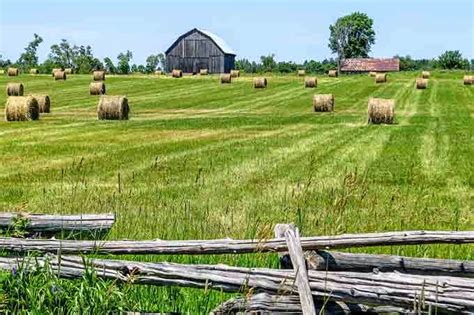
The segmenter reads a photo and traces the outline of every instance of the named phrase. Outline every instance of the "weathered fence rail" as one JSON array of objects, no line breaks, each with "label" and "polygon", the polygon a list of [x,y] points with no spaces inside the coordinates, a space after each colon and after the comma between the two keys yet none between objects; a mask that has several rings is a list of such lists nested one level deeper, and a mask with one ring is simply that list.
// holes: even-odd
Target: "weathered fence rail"
[{"label": "weathered fence rail", "polygon": [[24,221],[24,227],[27,232],[36,233],[51,233],[63,231],[68,232],[77,232],[86,231],[88,232],[99,231],[103,232],[109,230],[115,222],[115,214],[92,214],[70,215],[59,215],[37,214],[19,213],[5,212],[0,214],[0,229],[12,229],[19,221]]},{"label": "weathered fence rail", "polygon": [[[316,298],[372,305],[389,305],[407,308],[413,308],[414,304],[419,303],[429,307],[460,313],[474,312],[474,280],[445,276],[435,276],[403,274],[396,272],[372,272],[368,273],[352,272],[339,272],[308,270],[308,277],[312,295]],[[284,292],[291,294],[297,294],[297,289],[295,285],[295,273],[290,270],[281,270],[258,268],[245,268],[222,265],[189,265],[169,263],[144,263],[127,261],[96,259],[90,259],[88,265],[96,270],[98,277],[139,284],[162,285],[172,285],[188,287],[209,288],[231,292],[245,292],[250,287],[256,292],[266,292],[272,294],[280,294]],[[58,260],[57,255],[49,257],[23,261],[23,266],[31,269],[35,264],[44,265],[47,259],[50,263],[53,271],[57,273],[62,277],[73,278],[81,277],[85,271],[83,258],[75,256],[63,256]],[[11,268],[22,263],[20,258],[0,258],[0,268]]]},{"label": "weathered fence rail", "polygon": [[[229,239],[207,240],[173,240],[135,241],[127,240],[115,241],[83,240],[26,239],[12,238],[0,238],[0,250],[12,252],[25,252],[34,251],[55,253],[59,250],[64,254],[89,253],[118,254],[227,254],[232,253],[237,254],[259,252],[277,252],[288,251],[286,240],[281,238],[264,240],[235,240]],[[448,243],[460,244],[467,243],[474,243],[474,231],[455,232],[445,231],[408,231],[404,232],[394,232],[359,234],[347,234],[336,236],[301,237],[300,242],[303,250],[313,250],[335,248],[362,247],[390,245],[402,245]]]}]

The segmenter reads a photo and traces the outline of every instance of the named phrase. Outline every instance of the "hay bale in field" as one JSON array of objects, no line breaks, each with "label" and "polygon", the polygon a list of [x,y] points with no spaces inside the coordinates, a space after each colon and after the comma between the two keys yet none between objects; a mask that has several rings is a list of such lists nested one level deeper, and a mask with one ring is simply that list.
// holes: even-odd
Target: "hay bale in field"
[{"label": "hay bale in field", "polygon": [[254,78],[253,81],[254,88],[266,88],[267,86],[267,79],[264,77],[257,77],[259,78]]},{"label": "hay bale in field", "polygon": [[417,78],[416,81],[416,89],[426,89],[428,84],[428,79],[421,78]]},{"label": "hay bale in field", "polygon": [[368,105],[368,123],[377,124],[385,123],[386,124],[392,124],[394,119],[395,100],[391,99],[369,98]]},{"label": "hay bale in field", "polygon": [[375,77],[375,83],[385,83],[387,80],[387,74],[385,73],[377,73]]},{"label": "hay bale in field", "polygon": [[329,70],[328,72],[328,76],[331,77],[338,77],[338,71],[336,70]]},{"label": "hay bale in field", "polygon": [[463,79],[464,86],[465,85],[473,85],[474,83],[474,76],[469,75],[465,75]]},{"label": "hay bale in field", "polygon": [[313,77],[307,77],[306,79],[305,77],[304,87],[307,88],[313,88],[317,87],[317,78]]},{"label": "hay bale in field", "polygon": [[39,74],[39,70],[35,68],[33,68],[29,70],[29,73],[32,74]]},{"label": "hay bale in field", "polygon": [[227,84],[231,83],[232,78],[231,75],[232,74],[221,74],[220,78],[221,84]]},{"label": "hay bale in field", "polygon": [[9,67],[7,71],[8,75],[9,76],[18,76],[19,74],[19,69],[17,68],[10,67],[10,69]]},{"label": "hay bale in field", "polygon": [[305,76],[306,74],[305,70],[298,70],[297,73],[298,76]]},{"label": "hay bale in field", "polygon": [[101,95],[106,94],[106,87],[104,83],[102,82],[92,82],[90,85],[90,95]]},{"label": "hay bale in field", "polygon": [[124,96],[106,96],[104,95],[100,97],[97,109],[98,120],[128,120],[129,111],[130,111],[128,103],[128,99]]},{"label": "hay bale in field", "polygon": [[23,96],[24,92],[24,88],[22,83],[8,83],[6,88],[6,92],[8,96]]},{"label": "hay bale in field", "polygon": [[428,71],[422,71],[421,78],[426,79],[428,79],[430,76],[430,72]]},{"label": "hay bale in field", "polygon": [[97,71],[93,71],[93,80],[96,81],[105,81],[105,71],[101,70],[95,70]]},{"label": "hay bale in field", "polygon": [[235,78],[240,77],[240,70],[231,70],[231,71],[230,73],[232,78]]},{"label": "hay bale in field", "polygon": [[37,100],[31,96],[9,96],[7,100],[5,108],[5,117],[6,121],[22,121],[37,120],[39,117],[39,108]]},{"label": "hay bale in field", "polygon": [[209,74],[208,69],[200,69],[200,75],[208,75]]},{"label": "hay bale in field", "polygon": [[182,70],[174,69],[172,71],[172,77],[175,78],[181,78],[183,75]]},{"label": "hay bale in field", "polygon": [[65,68],[64,70],[67,75],[69,75],[73,73],[73,72],[72,68]]},{"label": "hay bale in field", "polygon": [[371,77],[375,77],[377,74],[377,72],[373,71],[371,71],[367,74]]},{"label": "hay bale in field", "polygon": [[67,79],[66,72],[64,71],[57,71],[55,72],[54,73],[54,80],[65,80]]},{"label": "hay bale in field", "polygon": [[335,102],[334,101],[334,95],[332,94],[315,94],[313,97],[313,107],[315,112],[332,112],[334,109]]},{"label": "hay bale in field", "polygon": [[48,95],[42,94],[32,94],[34,95],[30,95],[35,98],[38,104],[39,109],[39,113],[50,113],[50,98]]},{"label": "hay bale in field", "polygon": [[59,71],[63,71],[62,70],[61,68],[53,68],[52,71],[52,77],[54,77],[55,72]]},{"label": "hay bale in field", "polygon": [[153,73],[156,75],[163,75],[163,71],[159,70],[157,70]]}]

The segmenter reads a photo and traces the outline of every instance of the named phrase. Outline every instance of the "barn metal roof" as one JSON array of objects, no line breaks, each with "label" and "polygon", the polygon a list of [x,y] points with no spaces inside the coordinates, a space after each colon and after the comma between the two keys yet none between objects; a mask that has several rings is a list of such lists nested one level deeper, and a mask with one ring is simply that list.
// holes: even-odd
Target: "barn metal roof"
[{"label": "barn metal roof", "polygon": [[234,51],[222,38],[211,32],[206,30],[195,28],[191,30],[180,36],[168,49],[165,53],[168,54],[175,45],[182,39],[195,31],[199,32],[205,36],[211,39],[219,48],[224,54],[237,55]]},{"label": "barn metal roof", "polygon": [[365,72],[374,71],[378,72],[399,71],[399,59],[395,58],[354,58],[343,60],[341,67],[341,71],[346,72]]}]

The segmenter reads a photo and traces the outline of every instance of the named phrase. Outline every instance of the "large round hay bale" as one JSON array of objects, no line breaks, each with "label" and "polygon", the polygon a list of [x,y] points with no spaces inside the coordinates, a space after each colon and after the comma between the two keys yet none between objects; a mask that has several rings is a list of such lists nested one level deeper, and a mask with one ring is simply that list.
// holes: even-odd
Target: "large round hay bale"
[{"label": "large round hay bale", "polygon": [[200,75],[208,75],[209,74],[208,69],[200,69]]},{"label": "large round hay bale", "polygon": [[387,80],[387,74],[383,73],[377,73],[375,77],[375,83],[385,83]]},{"label": "large round hay bale", "polygon": [[7,100],[5,108],[5,117],[6,121],[22,121],[37,120],[39,117],[39,108],[37,100],[31,96],[9,96]]},{"label": "large round hay bale", "polygon": [[227,84],[231,83],[232,78],[231,75],[232,74],[221,74],[220,78],[221,84]]},{"label": "large round hay bale", "polygon": [[240,77],[240,70],[231,70],[230,75],[231,73],[231,77],[235,78]]},{"label": "large round hay bale", "polygon": [[96,81],[105,81],[105,71],[101,70],[95,70],[97,71],[93,71],[93,80]]},{"label": "large round hay bale", "polygon": [[367,74],[371,77],[375,77],[377,74],[377,72],[373,71],[371,71]]},{"label": "large round hay bale", "polygon": [[157,70],[153,73],[156,75],[163,75],[163,71],[159,70]]},{"label": "large round hay bale", "polygon": [[317,78],[313,77],[307,77],[306,79],[305,77],[304,87],[307,88],[313,88],[317,87]]},{"label": "large round hay bale", "polygon": [[64,71],[56,71],[54,74],[54,80],[65,80],[67,79],[66,72]]},{"label": "large round hay bale", "polygon": [[474,84],[474,76],[469,75],[465,75],[463,79],[464,86],[465,85],[470,85]]},{"label": "large round hay bale", "polygon": [[19,69],[17,68],[10,67],[7,72],[8,74],[8,76],[18,76],[19,74]]},{"label": "large round hay bale", "polygon": [[301,69],[303,70],[298,70],[297,73],[298,76],[305,76],[306,74],[305,70]]},{"label": "large round hay bale", "polygon": [[33,75],[39,74],[39,70],[35,68],[33,68],[29,70],[30,75],[31,74],[35,74]]},{"label": "large round hay bale", "polygon": [[333,112],[335,103],[334,99],[334,95],[332,94],[315,94],[313,97],[313,107],[315,112]]},{"label": "large round hay bale", "polygon": [[106,87],[104,83],[100,81],[101,82],[94,82],[90,83],[90,94],[93,95],[101,95],[106,94]]},{"label": "large round hay bale", "polygon": [[421,77],[424,79],[428,79],[430,76],[430,72],[428,71],[422,71]]},{"label": "large round hay bale", "polygon": [[329,70],[328,72],[328,76],[331,77],[338,77],[338,71],[336,70]]},{"label": "large round hay bale", "polygon": [[54,77],[55,72],[59,71],[63,71],[62,70],[61,68],[53,68],[51,73],[53,78]]},{"label": "large round hay bale", "polygon": [[254,88],[266,88],[267,86],[267,79],[264,77],[257,77],[259,78],[254,78],[253,81]]},{"label": "large round hay bale", "polygon": [[182,70],[177,69],[173,69],[172,72],[172,77],[175,78],[181,78],[183,75]]},{"label": "large round hay bale", "polygon": [[97,109],[98,120],[128,120],[129,110],[128,99],[124,96],[106,96],[104,95],[100,97]]},{"label": "large round hay bale", "polygon": [[6,92],[8,96],[23,96],[24,92],[24,88],[22,83],[8,83],[6,88]]},{"label": "large round hay bale", "polygon": [[368,123],[377,124],[385,123],[386,124],[392,124],[394,119],[395,101],[391,99],[369,98],[368,105]]},{"label": "large round hay bale", "polygon": [[426,89],[428,84],[428,79],[421,78],[417,78],[416,81],[416,89]]},{"label": "large round hay bale", "polygon": [[50,107],[51,105],[49,96],[44,94],[32,94],[34,95],[30,95],[35,98],[38,104],[39,108],[39,113],[50,113]]},{"label": "large round hay bale", "polygon": [[65,68],[64,70],[67,75],[69,75],[73,73],[73,72],[72,68]]}]

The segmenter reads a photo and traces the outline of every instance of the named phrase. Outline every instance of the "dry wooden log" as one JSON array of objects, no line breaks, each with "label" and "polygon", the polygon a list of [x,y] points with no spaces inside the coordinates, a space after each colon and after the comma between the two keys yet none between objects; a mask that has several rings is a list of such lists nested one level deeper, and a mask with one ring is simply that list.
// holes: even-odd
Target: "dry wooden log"
[{"label": "dry wooden log", "polygon": [[114,223],[115,219],[115,214],[92,214],[70,215],[57,215],[39,214],[17,213],[5,212],[0,214],[0,229],[11,229],[19,220],[26,220],[25,228],[27,232],[36,233],[44,232],[48,233],[64,231],[70,232],[89,231],[87,232],[100,231],[106,231],[110,229]]},{"label": "dry wooden log", "polygon": [[[257,268],[245,268],[222,265],[189,265],[170,263],[146,263],[116,260],[92,259],[86,262],[87,267],[84,266],[84,258],[76,256],[53,256],[28,258],[0,258],[0,268],[9,269],[15,267],[19,270],[31,270],[48,262],[52,271],[61,277],[74,278],[82,277],[86,268],[94,268],[98,277],[137,284],[160,285],[171,285],[221,290],[228,292],[242,292],[251,289],[255,292],[267,292],[273,294],[289,293],[287,294],[297,294],[294,271]],[[309,270],[308,274],[312,294],[314,298],[372,305],[392,305],[406,308],[437,309],[467,314],[474,311],[474,280],[445,276],[427,276],[406,274],[395,272],[376,272],[370,273],[321,271]]]},{"label": "dry wooden log", "polygon": [[[299,299],[296,295],[274,295],[266,293],[258,293],[247,298],[239,297],[231,299],[223,303],[214,309],[211,314],[286,314],[302,314],[302,310]],[[372,315],[379,314],[415,314],[410,311],[403,308],[390,306],[382,306],[374,307],[358,304],[348,304],[338,301],[330,301],[328,302],[314,299],[317,314],[339,315],[360,314]]]},{"label": "dry wooden log", "polygon": [[288,248],[290,257],[292,262],[296,277],[296,282],[302,310],[303,315],[316,315],[316,311],[312,296],[311,291],[309,284],[308,275],[305,262],[305,259],[303,255],[303,251],[301,247],[299,233],[297,228],[292,227],[288,225],[284,234],[285,238]]},{"label": "dry wooden log", "polygon": [[[50,239],[46,240],[34,239],[0,238],[0,250],[12,252],[25,252],[32,251],[56,253],[60,248],[63,253],[71,254],[76,253],[130,254],[227,254],[232,253],[237,254],[259,252],[280,252],[289,250],[284,239],[254,240],[236,240],[228,239],[206,240],[173,240],[133,241],[129,240],[115,241],[71,240],[58,240]],[[393,232],[358,234],[346,234],[335,236],[304,237],[300,239],[303,250],[316,250],[321,249],[393,245],[407,245],[420,244],[449,243],[459,244],[468,243],[474,243],[474,231],[407,231],[403,232]]]}]

